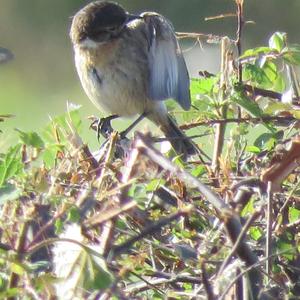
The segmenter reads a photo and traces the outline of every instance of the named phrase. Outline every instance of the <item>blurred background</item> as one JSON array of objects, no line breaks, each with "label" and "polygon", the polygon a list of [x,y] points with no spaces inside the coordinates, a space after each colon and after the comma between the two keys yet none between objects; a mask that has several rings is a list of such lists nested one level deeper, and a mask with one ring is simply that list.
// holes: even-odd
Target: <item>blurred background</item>
[{"label": "blurred background", "polygon": [[[49,120],[49,116],[56,116],[66,111],[66,101],[82,105],[82,115],[84,119],[89,115],[93,114],[101,116],[101,112],[95,110],[81,89],[73,63],[73,54],[68,34],[72,15],[89,1],[81,0],[1,0],[0,19],[0,47],[8,48],[13,52],[15,59],[5,64],[0,64],[0,114],[12,114],[16,116],[0,125],[2,131],[1,144],[8,143],[16,137],[15,129],[40,131]],[[164,15],[172,21],[176,30],[182,32],[191,32],[212,33],[218,35],[227,35],[234,38],[236,29],[236,20],[232,18],[204,21],[205,17],[214,16],[235,11],[235,0],[118,0],[128,11],[138,13],[144,11],[156,11]],[[267,44],[268,39],[274,31],[287,31],[290,43],[300,43],[299,29],[300,25],[300,0],[245,0],[245,13],[246,19],[256,22],[246,26],[243,37],[243,48]],[[185,51],[186,60],[192,76],[197,76],[199,70],[206,70],[212,72],[217,72],[219,67],[218,46],[204,44],[193,47],[193,41],[184,41],[182,47]],[[88,133],[89,120],[83,126]]]}]

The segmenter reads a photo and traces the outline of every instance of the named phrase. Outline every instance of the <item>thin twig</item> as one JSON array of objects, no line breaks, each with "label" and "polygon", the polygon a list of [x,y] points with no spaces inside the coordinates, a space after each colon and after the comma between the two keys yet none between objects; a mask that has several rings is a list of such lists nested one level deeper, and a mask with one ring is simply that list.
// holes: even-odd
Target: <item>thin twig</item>
[{"label": "thin twig", "polygon": [[[186,38],[195,39],[201,39],[206,40],[207,43],[221,43],[223,36],[219,36],[217,35],[200,33],[184,32],[176,32],[176,37],[177,35],[178,39],[188,39]],[[231,42],[234,42],[232,39]]]},{"label": "thin twig", "polygon": [[270,258],[266,260],[266,272],[268,276],[268,278],[271,273],[272,265],[271,259],[272,247],[272,223],[273,219],[272,214],[272,182],[270,181],[268,182],[267,193],[267,226],[266,245],[266,257]]},{"label": "thin twig", "polygon": [[222,264],[219,270],[218,275],[219,276],[222,274],[225,268],[229,262],[231,258],[235,253],[240,244],[243,240],[248,230],[253,223],[258,217],[261,213],[260,211],[255,211],[248,219],[241,231],[236,241],[227,257]]},{"label": "thin twig", "polygon": [[221,19],[232,17],[236,17],[236,14],[234,13],[224,13],[226,14],[215,15],[217,16],[206,17],[205,20],[206,21]]},{"label": "thin twig", "polygon": [[[22,259],[22,256],[24,252],[26,240],[28,232],[29,225],[30,221],[27,220],[22,224],[19,237],[17,241],[16,248],[17,259]],[[8,287],[10,289],[16,288],[18,285],[20,277],[20,275],[12,271],[11,272],[9,280]],[[9,297],[6,299],[11,300],[16,299],[13,297]]]},{"label": "thin twig", "polygon": [[213,290],[208,278],[208,275],[205,268],[205,263],[203,260],[201,264],[202,277],[203,285],[206,292],[207,298],[207,300],[216,300],[216,298],[213,292]]},{"label": "thin twig", "polygon": [[186,124],[181,125],[179,129],[186,130],[201,126],[207,126],[216,124],[239,123],[256,123],[256,124],[260,122],[264,123],[276,121],[279,122],[290,122],[298,120],[291,116],[282,117],[278,116],[264,116],[262,117],[253,117],[237,118],[219,119],[209,120],[205,120],[197,122],[193,122]]},{"label": "thin twig", "polygon": [[177,213],[172,214],[169,216],[161,219],[157,221],[143,230],[141,233],[128,239],[128,240],[121,244],[112,248],[109,254],[109,261],[110,261],[116,256],[128,251],[131,247],[133,244],[142,239],[148,235],[152,234],[160,230],[161,230],[162,227],[167,225],[179,218],[186,215],[190,210],[190,208],[180,209]]},{"label": "thin twig", "polygon": [[[228,236],[232,244],[235,244],[242,230],[242,226],[239,218],[229,206],[215,194],[212,190],[190,174],[184,170],[175,165],[169,160],[162,155],[159,151],[154,148],[145,136],[140,133],[137,133],[137,138],[135,142],[135,147],[141,151],[144,155],[156,163],[164,169],[184,182],[185,184],[191,188],[196,188],[219,212],[220,218],[224,223]],[[244,262],[246,266],[251,266],[258,262],[258,258],[246,242],[245,239],[238,244],[236,251],[237,256]],[[251,269],[249,276],[250,289],[253,295],[257,298],[262,282],[261,274],[255,269]]]},{"label": "thin twig", "polygon": [[281,101],[282,97],[282,95],[281,93],[270,90],[268,90],[252,86],[247,84],[243,84],[242,86],[241,84],[242,89],[247,92],[252,94],[254,97],[259,96],[266,97],[274,99]]},{"label": "thin twig", "polygon": [[[238,279],[240,278],[249,272],[254,268],[257,268],[263,264],[269,257],[265,257],[251,266],[245,269],[232,280],[223,292],[221,296],[220,296],[218,300],[222,300],[225,299],[226,296],[229,291]],[[275,258],[273,257],[277,257],[285,253],[287,253],[291,251],[291,249],[286,249],[288,250],[285,250],[272,254],[270,257]],[[258,269],[261,271],[261,268]],[[258,298],[254,298],[252,299],[256,299]],[[273,278],[271,277],[270,277],[271,279]]]},{"label": "thin twig", "polygon": [[[241,44],[243,25],[244,25],[243,6],[243,1],[240,1],[236,0],[237,10],[236,14],[237,18],[237,23],[236,44],[238,52],[238,57],[240,57],[242,53],[242,42]],[[238,82],[241,83],[242,83],[242,66],[241,62],[238,61]]]},{"label": "thin twig", "polygon": [[[219,100],[220,104],[225,99],[227,91],[229,74],[229,66],[230,58],[229,60],[231,43],[227,37],[223,37],[221,45],[221,59],[222,57],[221,66],[221,71]],[[226,123],[220,123],[215,125],[215,141],[214,145],[213,156],[211,165],[214,173],[218,173],[219,169],[219,160],[222,153],[224,144],[226,127]],[[219,116],[221,118],[226,118],[227,112],[227,105],[223,104],[220,111]]]}]

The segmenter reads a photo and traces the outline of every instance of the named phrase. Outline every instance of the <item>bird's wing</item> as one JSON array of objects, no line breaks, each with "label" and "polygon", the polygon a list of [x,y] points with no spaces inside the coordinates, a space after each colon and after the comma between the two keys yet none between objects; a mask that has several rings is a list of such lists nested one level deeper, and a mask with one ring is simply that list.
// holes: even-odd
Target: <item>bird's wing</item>
[{"label": "bird's wing", "polygon": [[171,24],[162,16],[154,13],[145,13],[142,16],[148,28],[149,62],[150,78],[149,76],[150,84],[149,95],[152,100],[164,100],[169,98],[173,98],[181,105],[183,109],[188,110],[191,104],[189,85],[189,77],[185,61]]}]

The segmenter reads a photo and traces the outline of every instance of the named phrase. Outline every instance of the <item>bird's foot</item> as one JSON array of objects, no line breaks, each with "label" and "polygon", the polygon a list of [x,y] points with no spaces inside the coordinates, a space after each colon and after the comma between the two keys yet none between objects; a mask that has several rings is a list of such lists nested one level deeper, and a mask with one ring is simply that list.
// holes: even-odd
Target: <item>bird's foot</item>
[{"label": "bird's foot", "polygon": [[90,128],[91,128],[95,129],[97,133],[97,137],[98,141],[100,140],[100,136],[103,136],[107,140],[113,131],[113,129],[111,125],[111,121],[114,119],[118,118],[118,115],[111,115],[111,116],[94,120],[90,126]]},{"label": "bird's foot", "polygon": [[119,133],[120,139],[125,139],[128,133],[139,123],[147,116],[147,113],[144,113],[138,117],[128,128]]}]

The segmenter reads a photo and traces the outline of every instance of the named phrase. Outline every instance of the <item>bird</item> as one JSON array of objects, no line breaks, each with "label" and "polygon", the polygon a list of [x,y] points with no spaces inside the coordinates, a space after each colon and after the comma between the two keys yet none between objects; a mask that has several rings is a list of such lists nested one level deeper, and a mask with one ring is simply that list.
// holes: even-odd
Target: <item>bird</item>
[{"label": "bird", "polygon": [[117,3],[109,1],[95,1],[86,5],[73,16],[70,31],[70,38],[73,46],[76,68],[83,88],[88,97],[99,110],[110,114],[105,120],[109,120],[119,117],[130,117],[139,116],[131,128],[142,119],[146,117],[159,127],[176,152],[184,158],[197,153],[197,148],[193,141],[185,135],[168,112],[164,100],[172,98],[185,110],[189,110],[191,106],[190,81],[187,67],[172,24],[167,18],[155,12],[144,12],[138,15],[131,14]]}]

